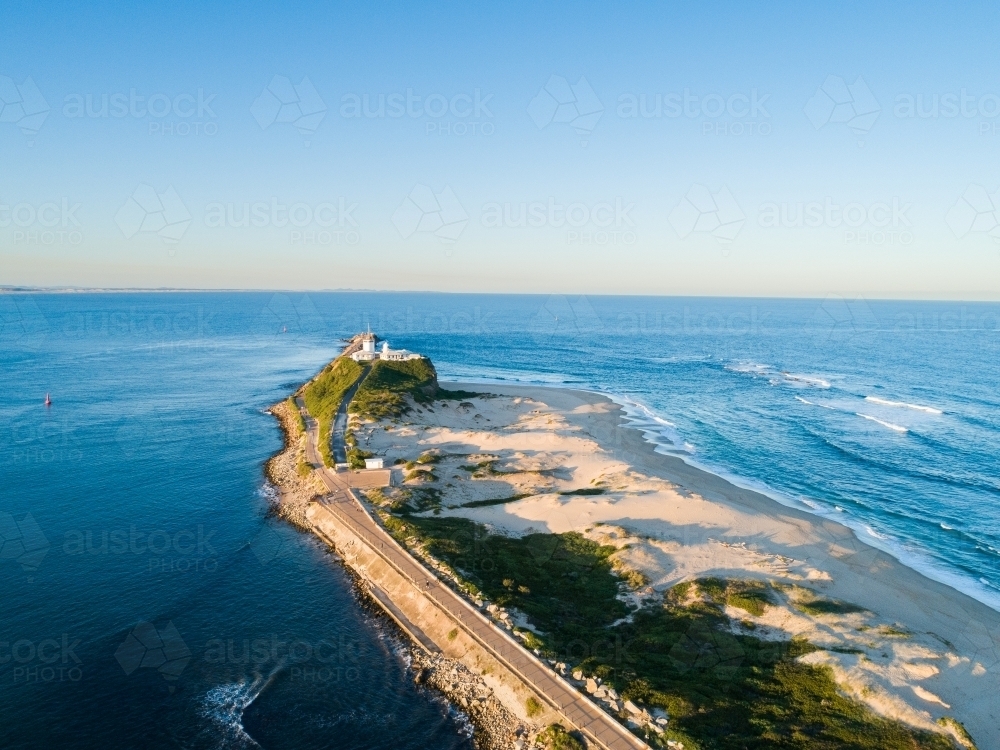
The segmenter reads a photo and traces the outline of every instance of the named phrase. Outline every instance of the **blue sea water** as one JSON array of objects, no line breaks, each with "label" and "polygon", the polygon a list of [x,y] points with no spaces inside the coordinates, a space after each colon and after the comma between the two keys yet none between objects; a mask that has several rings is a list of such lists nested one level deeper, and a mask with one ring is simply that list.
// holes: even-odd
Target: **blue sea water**
[{"label": "blue sea water", "polygon": [[465,720],[411,680],[398,641],[358,600],[345,571],[312,539],[270,518],[262,464],[280,445],[280,433],[265,407],[282,398],[336,354],[341,338],[368,326],[394,344],[432,356],[442,378],[560,385],[603,391],[625,406],[633,423],[664,451],[852,527],[862,539],[1000,610],[1000,305],[847,299],[787,300],[344,293],[207,293],[0,294],[0,747],[365,748],[472,747]]}]

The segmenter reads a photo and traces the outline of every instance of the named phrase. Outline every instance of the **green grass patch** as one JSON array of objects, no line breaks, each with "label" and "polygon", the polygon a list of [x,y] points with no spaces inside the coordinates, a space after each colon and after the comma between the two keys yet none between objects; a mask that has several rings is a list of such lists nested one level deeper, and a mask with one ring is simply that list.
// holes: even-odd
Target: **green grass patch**
[{"label": "green grass patch", "polygon": [[726,605],[742,609],[752,615],[759,617],[763,615],[766,608],[772,602],[764,583],[755,580],[708,578],[702,578],[695,582],[699,592],[703,594],[712,602],[719,605]]},{"label": "green grass patch", "polygon": [[794,607],[804,613],[812,616],[833,615],[842,615],[868,612],[864,608],[847,602],[819,597],[803,599],[792,602]]},{"label": "green grass patch", "polygon": [[308,477],[313,470],[312,466],[302,457],[300,456],[297,466],[297,472],[299,476],[303,478]]},{"label": "green grass patch", "polygon": [[363,418],[374,420],[402,417],[408,410],[405,397],[409,396],[419,403],[431,402],[437,392],[437,375],[429,359],[423,358],[399,362],[376,360],[372,365],[371,371],[355,395],[349,408],[351,412]]},{"label": "green grass patch", "polygon": [[692,583],[676,585],[662,604],[650,604],[634,611],[618,598],[622,584],[613,567],[614,547],[597,544],[579,534],[531,534],[517,539],[495,535],[466,518],[386,516],[386,526],[399,539],[415,538],[498,605],[523,611],[540,633],[534,636],[544,654],[600,677],[624,697],[669,712],[671,736],[684,737],[685,747],[695,750],[948,750],[953,747],[946,737],[919,731],[876,715],[865,706],[841,695],[829,669],[796,661],[817,648],[803,639],[776,642],[733,632],[720,604],[762,609],[768,603],[766,587],[758,582],[704,578],[692,585],[702,596],[689,605]]},{"label": "green grass patch", "polygon": [[957,737],[959,744],[968,750],[977,750],[977,746],[963,724],[955,718],[948,716],[943,716],[937,720],[937,724],[952,731]]},{"label": "green grass patch", "polygon": [[406,474],[405,481],[419,480],[422,481],[428,481],[432,482],[437,480],[437,476],[432,469],[416,468]]},{"label": "green grass patch", "polygon": [[545,750],[584,750],[584,745],[575,737],[559,724],[552,724],[537,736],[537,740]]},{"label": "green grass patch", "polygon": [[365,459],[374,457],[376,455],[373,452],[356,448],[357,447],[351,447],[346,450],[349,467],[352,469],[365,469]]},{"label": "green grass patch", "polygon": [[908,638],[912,637],[912,633],[904,629],[893,626],[883,626],[878,629],[879,634],[891,637]]},{"label": "green grass patch", "polygon": [[319,450],[325,465],[332,467],[334,463],[330,442],[331,427],[337,411],[345,394],[360,376],[363,370],[359,364],[346,357],[342,357],[333,361],[312,381],[303,388],[302,396],[309,413],[317,420],[319,433]]},{"label": "green grass patch", "polygon": [[529,696],[526,702],[526,712],[529,717],[533,717],[542,712],[543,708],[542,704],[533,696]]}]

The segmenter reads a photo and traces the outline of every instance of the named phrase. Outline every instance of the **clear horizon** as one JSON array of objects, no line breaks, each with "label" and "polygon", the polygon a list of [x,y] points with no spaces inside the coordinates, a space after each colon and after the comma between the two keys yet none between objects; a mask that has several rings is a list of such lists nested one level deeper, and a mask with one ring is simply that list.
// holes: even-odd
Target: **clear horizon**
[{"label": "clear horizon", "polygon": [[904,13],[888,3],[819,9],[785,3],[760,9],[713,4],[684,8],[644,4],[616,13],[592,4],[487,8],[300,5],[296,8],[180,5],[126,10],[109,4],[83,9],[13,2],[0,12],[7,33],[0,60],[0,282],[2,286],[294,290],[349,288],[403,291],[891,299],[989,301],[1000,299],[1000,185],[990,166],[1000,143],[1000,90],[987,69],[999,9],[984,3],[961,14],[918,3]]}]

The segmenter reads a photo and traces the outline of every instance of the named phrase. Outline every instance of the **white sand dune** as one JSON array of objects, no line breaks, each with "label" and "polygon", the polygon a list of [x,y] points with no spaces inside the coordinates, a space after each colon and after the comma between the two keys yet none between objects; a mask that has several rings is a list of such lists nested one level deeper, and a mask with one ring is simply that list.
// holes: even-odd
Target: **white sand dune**
[{"label": "white sand dune", "polygon": [[[654,451],[637,430],[625,426],[621,409],[602,395],[564,389],[490,385],[449,384],[445,387],[497,394],[419,408],[400,424],[367,425],[357,431],[363,447],[389,457],[411,460],[430,449],[442,453],[433,485],[441,490],[445,514],[469,517],[505,534],[578,531],[624,548],[619,556],[628,565],[647,574],[653,595],[679,582],[703,576],[756,578],[780,585],[780,602],[756,618],[739,609],[730,613],[736,621],[753,621],[755,635],[772,638],[803,636],[825,649],[807,657],[830,666],[846,692],[884,714],[927,729],[941,730],[935,721],[946,714],[962,721],[981,748],[1000,748],[1000,613],[899,563],[889,555],[864,544],[846,527],[779,504],[769,498]],[[858,605],[866,611],[837,615],[808,615],[795,605],[817,595]],[[520,496],[528,497],[503,504],[461,508],[467,503]],[[560,494],[600,488],[604,494]],[[485,466],[473,475],[466,467]]]}]

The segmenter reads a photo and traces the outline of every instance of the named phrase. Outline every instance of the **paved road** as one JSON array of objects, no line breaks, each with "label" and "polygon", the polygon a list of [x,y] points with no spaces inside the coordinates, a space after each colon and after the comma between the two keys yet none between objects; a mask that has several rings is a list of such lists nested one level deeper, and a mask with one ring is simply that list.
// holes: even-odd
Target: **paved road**
[{"label": "paved road", "polygon": [[[585,734],[590,742],[609,750],[633,750],[648,749],[647,745],[598,707],[559,675],[437,578],[406,551],[372,518],[347,484],[347,479],[321,466],[317,471],[331,493],[323,500],[323,507],[349,528],[398,571],[423,590],[433,602],[498,659],[526,681],[536,693]],[[315,449],[316,431],[310,428],[310,461],[319,456]],[[303,411],[308,425],[316,423]]]},{"label": "paved road", "polygon": [[332,448],[332,453],[335,463],[347,463],[345,434],[348,423],[348,407],[358,389],[371,370],[371,365],[366,365],[355,383],[346,391],[335,417],[331,430]]}]

